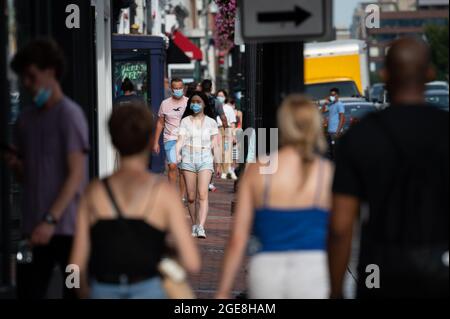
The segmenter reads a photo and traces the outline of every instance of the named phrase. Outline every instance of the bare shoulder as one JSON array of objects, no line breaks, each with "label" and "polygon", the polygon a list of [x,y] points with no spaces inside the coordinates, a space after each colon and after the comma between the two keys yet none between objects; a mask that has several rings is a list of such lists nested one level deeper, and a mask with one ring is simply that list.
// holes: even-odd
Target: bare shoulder
[{"label": "bare shoulder", "polygon": [[248,165],[245,171],[243,179],[253,190],[257,189],[261,185],[263,184],[264,176],[262,173],[264,166],[259,160],[255,163],[246,164]]},{"label": "bare shoulder", "polygon": [[252,179],[256,178],[259,174],[260,168],[261,168],[261,164],[258,160],[256,163],[251,163],[247,164],[246,171],[245,169],[244,177],[248,179]]},{"label": "bare shoulder", "polygon": [[95,197],[99,192],[103,190],[104,186],[103,187],[103,182],[99,179],[95,179],[91,181],[85,189],[84,194],[84,196],[88,197]]},{"label": "bare shoulder", "polygon": [[164,205],[170,205],[173,201],[174,199],[178,197],[178,193],[176,187],[169,183],[169,181],[164,177],[154,174],[152,174],[152,178],[155,178],[155,185],[157,185],[157,192],[158,192],[156,200],[160,203]]}]

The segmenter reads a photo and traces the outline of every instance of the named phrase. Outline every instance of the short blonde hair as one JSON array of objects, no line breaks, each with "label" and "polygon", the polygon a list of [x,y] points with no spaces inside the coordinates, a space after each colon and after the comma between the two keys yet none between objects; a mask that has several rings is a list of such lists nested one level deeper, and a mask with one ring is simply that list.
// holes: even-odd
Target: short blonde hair
[{"label": "short blonde hair", "polygon": [[302,157],[303,162],[309,163],[314,159],[317,154],[325,154],[327,145],[323,130],[322,121],[322,117],[317,107],[311,99],[299,94],[294,94],[287,97],[282,103],[278,113],[278,125],[280,132],[282,146],[292,146],[297,149]]}]

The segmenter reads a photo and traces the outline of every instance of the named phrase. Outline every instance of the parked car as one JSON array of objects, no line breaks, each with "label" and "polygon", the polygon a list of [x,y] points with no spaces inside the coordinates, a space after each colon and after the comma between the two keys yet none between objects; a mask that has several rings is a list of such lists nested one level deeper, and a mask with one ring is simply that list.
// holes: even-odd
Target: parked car
[{"label": "parked car", "polygon": [[439,108],[440,109],[447,111],[449,111],[449,91],[447,90],[429,90],[425,92],[425,98],[426,100],[429,104]]},{"label": "parked car", "polygon": [[346,105],[346,123],[348,123],[347,129],[358,123],[366,116],[379,110],[376,107],[373,103],[354,103],[356,104],[352,104]]},{"label": "parked car", "polygon": [[[378,111],[378,110],[374,103],[369,102],[365,101],[355,101],[349,102],[344,103],[345,107],[345,119],[346,119],[343,130],[344,132],[351,128],[354,125],[361,121],[362,118],[371,113]],[[329,112],[323,113],[324,125],[324,129],[326,130],[328,126],[328,122]]]},{"label": "parked car", "polygon": [[385,84],[383,83],[377,83],[373,85],[372,86],[370,89],[369,96],[369,100],[374,103],[376,103],[381,102],[380,98],[382,97],[382,93],[384,92],[385,88]]},{"label": "parked car", "polygon": [[444,81],[434,81],[426,84],[426,89],[427,91],[436,90],[442,90],[449,91],[449,83]]}]

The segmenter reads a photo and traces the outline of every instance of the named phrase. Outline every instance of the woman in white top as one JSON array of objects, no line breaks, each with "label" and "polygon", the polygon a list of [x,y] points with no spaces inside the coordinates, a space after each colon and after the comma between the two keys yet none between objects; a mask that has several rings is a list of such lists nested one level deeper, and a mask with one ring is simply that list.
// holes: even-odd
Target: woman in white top
[{"label": "woman in white top", "polygon": [[[218,127],[216,122],[213,118],[213,111],[209,105],[207,96],[201,92],[197,91],[190,98],[184,115],[180,125],[178,141],[176,146],[177,160],[186,182],[190,215],[192,219],[192,236],[200,238],[206,238],[205,225],[208,213],[209,204],[208,201],[208,189],[209,183],[214,172],[214,157],[217,163],[220,162],[220,148],[218,144]],[[196,210],[196,205],[197,195],[199,204],[198,213]],[[217,166],[218,170],[217,174],[220,174],[220,170]]]},{"label": "woman in white top", "polygon": [[217,93],[217,98],[223,105],[223,109],[229,126],[226,130],[223,126],[222,121],[218,115],[217,122],[219,127],[219,131],[222,139],[222,156],[223,160],[222,167],[222,173],[221,178],[227,180],[228,176],[234,180],[238,180],[232,165],[233,164],[232,151],[233,153],[234,136],[237,122],[236,115],[232,106],[230,105],[227,91],[223,90],[219,90]]}]

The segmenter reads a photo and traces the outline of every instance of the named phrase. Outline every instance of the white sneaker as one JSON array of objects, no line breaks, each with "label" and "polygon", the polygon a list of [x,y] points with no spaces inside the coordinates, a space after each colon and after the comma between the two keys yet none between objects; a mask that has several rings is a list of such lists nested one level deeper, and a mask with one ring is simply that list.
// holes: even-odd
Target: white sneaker
[{"label": "white sneaker", "polygon": [[222,173],[221,175],[221,179],[226,180],[228,178],[226,173]]},{"label": "white sneaker", "polygon": [[206,239],[206,233],[204,228],[202,227],[204,226],[199,225],[197,228],[197,237],[202,239]]},{"label": "white sneaker", "polygon": [[238,178],[234,171],[232,171],[229,173],[232,180],[237,180]]},{"label": "white sneaker", "polygon": [[197,236],[198,238],[198,225],[193,225],[192,228],[192,237],[196,238]]},{"label": "white sneaker", "polygon": [[209,191],[214,192],[218,191],[217,190],[217,189],[214,184],[209,184]]}]

